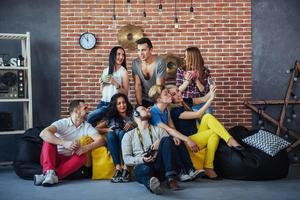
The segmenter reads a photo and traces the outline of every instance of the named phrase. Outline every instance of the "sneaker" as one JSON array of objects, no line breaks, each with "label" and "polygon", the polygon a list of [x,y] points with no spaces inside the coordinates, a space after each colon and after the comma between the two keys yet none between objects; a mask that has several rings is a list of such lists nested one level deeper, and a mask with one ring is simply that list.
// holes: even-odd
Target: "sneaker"
[{"label": "sneaker", "polygon": [[203,175],[205,172],[206,171],[202,169],[196,170],[193,169],[189,170],[189,171],[188,175],[193,179],[197,178],[199,175]]},{"label": "sneaker", "polygon": [[128,170],[124,169],[120,178],[122,181],[123,182],[129,182],[130,180],[130,174]]},{"label": "sneaker", "polygon": [[176,180],[177,179],[171,178],[169,178],[167,182],[168,187],[173,191],[181,190],[181,189]]},{"label": "sneaker", "polygon": [[120,170],[116,170],[114,175],[111,180],[112,183],[117,183],[122,182],[121,175],[122,177],[122,172]]},{"label": "sneaker", "polygon": [[191,176],[185,173],[180,173],[178,176],[179,181],[183,182],[188,181],[193,179]]},{"label": "sneaker", "polygon": [[58,183],[58,177],[56,175],[54,170],[47,170],[46,172],[44,181],[42,183],[43,186],[51,186]]},{"label": "sneaker", "polygon": [[40,175],[34,175],[34,185],[39,186],[40,184],[41,186],[44,180],[45,180],[45,176],[42,174],[38,174]]},{"label": "sneaker", "polygon": [[159,182],[158,178],[154,177],[151,177],[150,180],[150,184],[149,182],[150,188],[150,190],[155,194],[161,194],[162,192],[162,190],[160,186],[160,180]]}]

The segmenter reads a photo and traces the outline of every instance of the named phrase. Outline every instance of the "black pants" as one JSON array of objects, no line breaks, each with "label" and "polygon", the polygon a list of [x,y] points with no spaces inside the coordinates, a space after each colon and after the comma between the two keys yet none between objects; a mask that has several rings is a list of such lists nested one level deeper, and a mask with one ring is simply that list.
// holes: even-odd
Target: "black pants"
[{"label": "black pants", "polygon": [[194,170],[194,167],[190,157],[187,149],[184,143],[182,141],[181,144],[178,146],[176,146],[176,160],[177,168],[178,172],[183,171],[187,172],[192,169]]}]

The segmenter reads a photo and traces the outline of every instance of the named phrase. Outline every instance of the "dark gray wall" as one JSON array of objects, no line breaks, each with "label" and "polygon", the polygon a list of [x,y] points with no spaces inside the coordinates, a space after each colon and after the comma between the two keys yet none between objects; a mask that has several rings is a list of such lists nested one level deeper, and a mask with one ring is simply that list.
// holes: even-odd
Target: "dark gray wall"
[{"label": "dark gray wall", "polygon": [[[252,0],[252,26],[253,60],[253,99],[257,99],[261,100],[268,99],[283,99],[285,96],[289,80],[291,75],[286,73],[286,70],[293,68],[296,60],[300,60],[300,0]],[[295,130],[300,133],[300,105],[294,107],[297,115],[297,118],[290,123],[286,123],[287,127]],[[281,111],[282,106],[268,106],[265,110],[269,113],[276,119],[278,119]],[[294,92],[300,97],[300,77],[299,81],[295,83]],[[300,160],[299,146],[298,149],[292,153],[291,158]],[[254,116],[253,125],[257,127],[257,119],[255,114]],[[274,129],[274,127],[267,123],[266,127],[270,129]],[[290,114],[291,108],[289,108],[288,116]]]},{"label": "dark gray wall", "polygon": [[[32,70],[33,100],[33,118],[34,126],[44,126],[48,125],[55,120],[59,118],[60,114],[60,0],[1,0],[0,7],[0,33],[24,33],[28,30],[31,34],[31,48]],[[12,160],[14,153],[13,147],[15,146],[17,136],[0,136],[0,161],[7,160]],[[8,53],[11,57],[15,57],[20,54],[20,42],[0,41],[0,53]],[[19,127],[22,116],[17,115],[18,110],[14,109],[16,105],[11,105],[0,103],[0,111],[9,111],[13,113],[14,119],[14,127]]]}]

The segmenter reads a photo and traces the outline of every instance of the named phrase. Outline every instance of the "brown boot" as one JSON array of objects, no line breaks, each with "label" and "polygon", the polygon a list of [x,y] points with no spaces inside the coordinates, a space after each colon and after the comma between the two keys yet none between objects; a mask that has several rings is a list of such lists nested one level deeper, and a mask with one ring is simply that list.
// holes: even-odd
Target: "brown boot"
[{"label": "brown boot", "polygon": [[168,187],[173,191],[176,191],[181,189],[177,182],[174,178],[169,178],[167,182]]}]

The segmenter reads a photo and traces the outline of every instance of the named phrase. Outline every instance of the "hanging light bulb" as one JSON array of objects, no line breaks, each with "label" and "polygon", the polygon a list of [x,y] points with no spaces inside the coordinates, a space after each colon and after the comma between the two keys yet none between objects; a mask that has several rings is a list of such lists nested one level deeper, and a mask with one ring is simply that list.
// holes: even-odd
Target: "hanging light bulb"
[{"label": "hanging light bulb", "polygon": [[179,26],[177,14],[177,9],[176,11],[177,7],[177,1],[175,0],[175,4],[174,15],[174,28],[177,29],[179,28]]},{"label": "hanging light bulb", "polygon": [[259,119],[258,124],[261,125],[263,124],[263,120]]},{"label": "hanging light bulb", "polygon": [[127,9],[128,15],[131,15],[131,0],[127,0]]},{"label": "hanging light bulb", "polygon": [[193,4],[193,0],[191,0],[190,14],[191,15],[190,20],[193,20],[195,16],[194,15],[194,9]]},{"label": "hanging light bulb", "polygon": [[163,7],[161,3],[161,0],[160,1],[160,3],[158,7],[159,15],[162,15],[163,9]]},{"label": "hanging light bulb", "polygon": [[286,133],[284,136],[285,139],[288,139],[289,137],[288,133],[287,135]]},{"label": "hanging light bulb", "polygon": [[144,0],[144,9],[143,14],[144,20],[147,16],[145,8],[146,6],[146,1]]},{"label": "hanging light bulb", "polygon": [[174,28],[177,29],[179,28],[179,25],[178,18],[179,17],[175,16],[174,21]]},{"label": "hanging light bulb", "polygon": [[292,92],[291,95],[292,96],[294,100],[298,100],[298,96]]},{"label": "hanging light bulb", "polygon": [[297,116],[296,113],[294,109],[294,106],[292,109],[292,117],[294,120]]},{"label": "hanging light bulb", "polygon": [[116,28],[117,22],[117,20],[115,12],[115,0],[113,2],[113,10],[112,23],[112,28]]},{"label": "hanging light bulb", "polygon": [[292,119],[289,117],[287,117],[286,121],[288,122],[286,123],[291,123]]},{"label": "hanging light bulb", "polygon": [[112,17],[112,28],[116,28],[117,25],[117,21],[115,13]]}]

